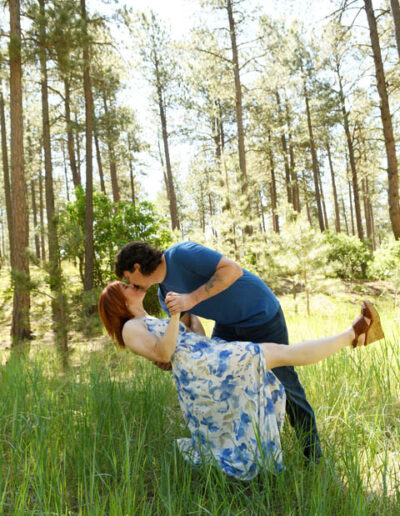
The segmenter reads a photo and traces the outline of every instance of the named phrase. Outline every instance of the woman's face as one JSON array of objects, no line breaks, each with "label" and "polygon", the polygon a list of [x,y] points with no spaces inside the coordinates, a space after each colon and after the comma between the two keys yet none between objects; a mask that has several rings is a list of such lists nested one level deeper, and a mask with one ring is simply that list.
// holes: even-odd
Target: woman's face
[{"label": "woman's face", "polygon": [[121,282],[120,287],[125,300],[128,307],[142,307],[142,302],[145,296],[146,292],[145,290],[139,287],[128,284]]}]

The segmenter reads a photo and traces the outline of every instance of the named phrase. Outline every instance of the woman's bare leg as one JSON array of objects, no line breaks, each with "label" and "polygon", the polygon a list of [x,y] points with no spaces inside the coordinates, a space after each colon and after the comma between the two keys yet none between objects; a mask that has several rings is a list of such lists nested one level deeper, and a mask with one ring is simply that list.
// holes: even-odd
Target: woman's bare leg
[{"label": "woman's bare leg", "polygon": [[[345,347],[351,345],[355,337],[354,328],[350,328],[334,336],[299,343],[288,346],[284,346],[279,344],[266,343],[260,344],[264,352],[267,368],[272,369],[276,367],[287,366],[301,366],[315,363],[335,353]],[[364,334],[358,338],[358,346],[363,345],[365,338]]]}]

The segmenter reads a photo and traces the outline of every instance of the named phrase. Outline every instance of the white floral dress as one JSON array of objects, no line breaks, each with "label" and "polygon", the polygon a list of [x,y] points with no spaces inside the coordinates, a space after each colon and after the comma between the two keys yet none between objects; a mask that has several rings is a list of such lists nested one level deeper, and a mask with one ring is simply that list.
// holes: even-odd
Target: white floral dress
[{"label": "white floral dress", "polygon": [[[272,372],[266,370],[264,354],[259,345],[251,342],[229,342],[216,338],[209,338],[189,331],[181,323],[176,349],[171,361],[181,409],[191,434],[191,438],[182,438],[177,441],[178,447],[185,458],[192,463],[210,462],[215,463],[228,475],[245,480],[251,479],[263,468],[272,471],[282,471],[282,457],[280,435],[285,413],[285,392],[283,386]],[[150,332],[158,336],[163,335],[169,320],[147,317],[143,320],[147,325]]]}]

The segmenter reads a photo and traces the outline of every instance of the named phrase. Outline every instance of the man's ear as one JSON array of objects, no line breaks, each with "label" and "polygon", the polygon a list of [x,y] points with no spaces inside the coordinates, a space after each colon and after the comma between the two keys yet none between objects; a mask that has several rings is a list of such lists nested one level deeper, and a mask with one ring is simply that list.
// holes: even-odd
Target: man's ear
[{"label": "man's ear", "polygon": [[141,269],[140,264],[136,263],[134,263],[134,268],[133,272],[137,272],[135,271],[141,272]]}]

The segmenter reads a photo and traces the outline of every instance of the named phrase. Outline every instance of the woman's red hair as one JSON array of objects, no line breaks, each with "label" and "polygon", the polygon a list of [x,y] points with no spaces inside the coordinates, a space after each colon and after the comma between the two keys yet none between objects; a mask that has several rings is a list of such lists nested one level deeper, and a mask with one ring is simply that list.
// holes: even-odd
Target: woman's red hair
[{"label": "woman's red hair", "polygon": [[115,339],[120,347],[125,347],[122,336],[122,328],[127,321],[133,318],[133,316],[127,307],[121,286],[126,285],[120,281],[114,281],[105,287],[100,296],[98,304],[98,310],[103,323],[108,333],[114,341]]}]

